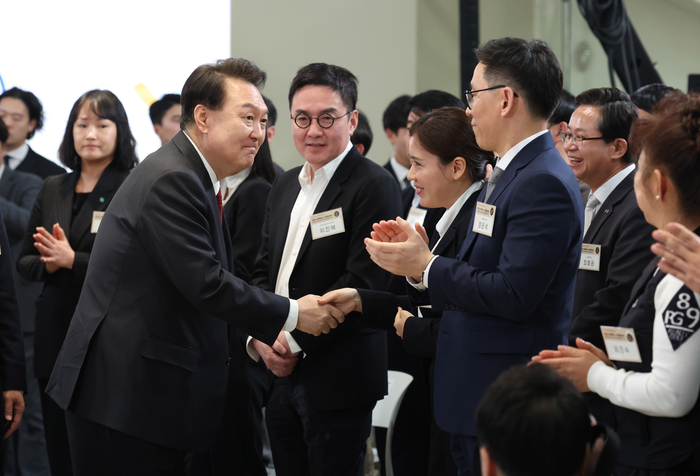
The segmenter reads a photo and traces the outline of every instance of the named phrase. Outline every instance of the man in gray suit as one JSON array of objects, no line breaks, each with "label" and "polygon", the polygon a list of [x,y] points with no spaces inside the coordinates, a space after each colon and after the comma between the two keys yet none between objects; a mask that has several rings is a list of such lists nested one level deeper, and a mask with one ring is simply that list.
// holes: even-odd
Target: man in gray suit
[{"label": "man in gray suit", "polygon": [[[41,292],[42,284],[27,281],[18,274],[16,266],[33,204],[42,185],[42,180],[38,175],[13,170],[0,162],[0,208],[10,244],[9,254],[11,258],[13,275],[21,319],[26,361],[28,391],[25,397],[25,413],[20,427],[5,441],[5,474],[12,475],[50,476],[40,403],[38,383],[33,374],[33,365],[35,302]],[[9,134],[4,122],[0,119],[0,157],[4,156],[4,144]]]}]

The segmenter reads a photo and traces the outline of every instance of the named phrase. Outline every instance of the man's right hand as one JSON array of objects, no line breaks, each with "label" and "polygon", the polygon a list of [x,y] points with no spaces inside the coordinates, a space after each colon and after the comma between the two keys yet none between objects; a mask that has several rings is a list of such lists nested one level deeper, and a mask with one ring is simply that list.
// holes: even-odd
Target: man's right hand
[{"label": "man's right hand", "polygon": [[330,305],[321,306],[318,302],[320,296],[308,295],[297,300],[299,308],[299,313],[297,327],[300,331],[317,336],[323,333],[325,334],[329,333],[331,329],[335,328],[344,321],[345,316],[341,311]]},{"label": "man's right hand", "polygon": [[253,345],[271,372],[278,377],[284,377],[291,374],[298,360],[298,354],[293,354],[289,349],[284,332],[281,332],[276,341],[272,347],[256,339],[252,339]]}]

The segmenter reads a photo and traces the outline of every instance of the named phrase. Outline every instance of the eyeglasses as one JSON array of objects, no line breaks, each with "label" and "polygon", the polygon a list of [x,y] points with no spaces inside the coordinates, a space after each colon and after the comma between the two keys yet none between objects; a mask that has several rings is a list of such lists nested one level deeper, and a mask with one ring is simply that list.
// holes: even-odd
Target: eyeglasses
[{"label": "eyeglasses", "polygon": [[338,117],[334,117],[330,114],[326,113],[319,116],[318,118],[313,118],[304,113],[300,113],[293,117],[290,116],[294,121],[297,126],[302,129],[308,128],[312,123],[314,119],[317,121],[318,125],[322,128],[327,129],[331,128],[336,120],[340,119],[349,115],[353,111],[349,111],[342,116]]},{"label": "eyeglasses", "polygon": [[599,140],[604,138],[602,137],[585,138],[579,135],[573,135],[572,133],[564,131],[560,131],[560,136],[564,144],[573,139],[574,143],[578,149],[581,147],[584,141],[591,140]]},{"label": "eyeglasses", "polygon": [[[503,88],[508,87],[505,85],[500,85],[487,88],[476,90],[468,90],[465,92],[467,103],[467,108],[471,109],[473,107],[474,99],[474,93],[486,91]],[[519,97],[517,93],[513,92],[515,97]]]}]

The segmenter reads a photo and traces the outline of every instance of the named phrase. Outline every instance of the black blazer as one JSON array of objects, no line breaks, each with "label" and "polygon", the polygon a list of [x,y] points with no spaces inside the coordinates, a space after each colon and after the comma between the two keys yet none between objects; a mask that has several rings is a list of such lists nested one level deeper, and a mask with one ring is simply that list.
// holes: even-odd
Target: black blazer
[{"label": "black blazer", "polygon": [[26,232],[32,208],[43,183],[41,178],[34,174],[15,171],[6,166],[0,180],[0,209],[3,215],[9,241],[10,248],[8,252],[11,256],[13,274],[22,323],[23,332],[33,332],[36,310],[35,303],[41,292],[42,284],[26,280],[17,272],[17,264]]},{"label": "black blazer", "polygon": [[651,233],[655,228],[646,222],[643,212],[639,209],[633,187],[635,172],[632,172],[615,188],[599,209],[583,239],[584,243],[601,245],[600,271],[578,270],[573,305],[573,319],[569,333],[570,344],[574,346],[576,337],[580,337],[604,350],[605,346],[600,329],[600,325],[613,326],[618,325],[632,288],[646,266],[653,257],[650,247],[654,242]]},{"label": "black blazer", "polygon": [[62,167],[38,154],[29,147],[28,153],[23,161],[18,166],[15,170],[28,173],[32,173],[44,179],[50,176],[62,174],[66,173],[66,170]]},{"label": "black blazer", "polygon": [[230,239],[221,222],[211,179],[198,153],[184,133],[180,132],[173,139],[147,158],[135,168],[114,197],[102,221],[93,249],[82,294],[46,391],[63,409],[67,408],[82,417],[141,439],[184,452],[204,450],[212,444],[222,418],[228,375],[228,323],[269,344],[273,344],[289,314],[289,300],[251,287],[230,272],[233,266],[228,251]]},{"label": "black blazer", "polygon": [[0,210],[0,392],[10,390],[27,391],[24,346],[18,305],[16,298],[12,273],[13,261],[9,250],[10,246],[3,220],[2,212]]},{"label": "black blazer", "polygon": [[[289,283],[290,297],[297,298],[311,293],[321,295],[330,290],[344,287],[382,289],[388,285],[390,275],[373,264],[365,248],[363,239],[370,235],[373,222],[398,216],[401,212],[398,187],[394,179],[380,166],[365,158],[353,147],[338,167],[313,213],[342,208],[346,232],[314,240],[311,239],[311,229],[307,228]],[[376,402],[387,393],[386,337],[381,332],[354,324],[350,316],[345,322],[328,334],[316,338],[294,330],[293,336],[307,355],[297,363],[292,376],[304,384],[311,404],[317,410],[348,408]],[[256,263],[253,284],[274,291],[289,226],[291,212],[300,190],[298,177],[301,168],[297,167],[280,176],[274,183],[268,200],[263,235],[263,242]]]},{"label": "black blazer", "polygon": [[[111,164],[105,170],[73,222],[72,213],[75,186],[80,175],[79,171],[50,177],[46,179],[34,204],[24,238],[17,267],[21,276],[28,281],[44,282],[43,290],[36,304],[34,375],[38,378],[49,378],[80,296],[96,234],[91,232],[94,211],[104,211],[121,184],[128,175],[129,171],[117,171]],[[33,237],[37,227],[42,226],[50,233],[55,222],[62,227],[75,254],[73,269],[62,268],[53,273],[48,273],[38,251],[34,245],[35,241]]]}]

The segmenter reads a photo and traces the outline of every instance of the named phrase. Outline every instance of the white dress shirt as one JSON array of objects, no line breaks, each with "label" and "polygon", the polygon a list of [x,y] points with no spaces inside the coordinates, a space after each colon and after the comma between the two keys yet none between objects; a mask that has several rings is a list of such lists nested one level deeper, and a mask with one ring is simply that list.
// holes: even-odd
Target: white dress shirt
[{"label": "white dress shirt", "polygon": [[[212,182],[214,190],[214,195],[218,194],[220,189],[220,185],[215,172],[209,163],[189,136],[183,130],[183,133],[193,145],[206,169],[210,179]],[[288,317],[282,330],[288,331],[295,330],[297,323],[299,310],[297,300],[290,300],[290,307]],[[228,253],[231,250],[227,250]]]},{"label": "white dress shirt", "polygon": [[248,178],[253,167],[249,167],[231,176],[226,177],[221,180],[222,199],[224,206],[231,197],[235,192],[240,185]]},{"label": "white dress shirt", "polygon": [[594,208],[593,215],[594,218],[601,206],[609,196],[615,189],[628,175],[634,171],[636,167],[635,164],[629,164],[626,168],[622,169],[609,179],[594,192],[590,192],[599,202],[597,206]]},{"label": "white dress shirt", "polygon": [[399,185],[401,190],[404,190],[407,186],[405,180],[410,169],[406,167],[399,163],[397,159],[393,155],[390,159],[390,163],[393,171],[395,175],[398,179]]},{"label": "white dress shirt", "polygon": [[26,157],[30,148],[26,142],[19,147],[4,154],[9,157],[8,165],[10,169],[15,170],[22,162]]},{"label": "white dress shirt", "polygon": [[[335,172],[353,146],[349,140],[346,148],[341,154],[319,169],[314,174],[309,163],[305,163],[301,170],[298,178],[301,188],[290,215],[290,220],[275,287],[275,293],[281,296],[289,297],[289,280],[294,269],[300,248],[310,222],[310,218]],[[291,351],[296,354],[302,350],[291,334],[291,330],[284,327],[285,335]],[[257,361],[260,356],[251,344],[251,338],[249,338],[247,348],[249,356]]]}]

